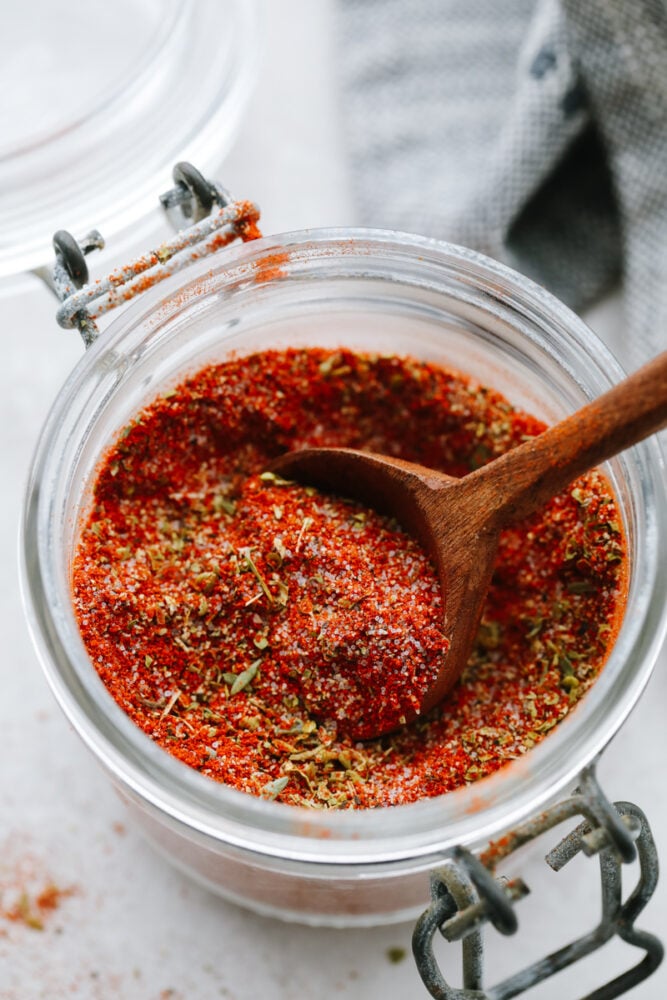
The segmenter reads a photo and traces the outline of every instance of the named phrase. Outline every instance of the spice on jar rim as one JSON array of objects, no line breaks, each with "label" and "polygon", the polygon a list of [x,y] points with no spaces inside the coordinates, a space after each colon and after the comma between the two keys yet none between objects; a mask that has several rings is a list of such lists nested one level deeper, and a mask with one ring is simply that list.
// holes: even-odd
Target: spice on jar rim
[{"label": "spice on jar rim", "polygon": [[444,793],[494,772],[538,743],[565,717],[598,675],[618,629],[625,601],[625,543],[613,494],[601,473],[589,473],[549,503],[541,513],[504,532],[476,645],[463,677],[442,705],[397,733],[361,743],[346,735],[345,718],[363,707],[369,721],[405,696],[419,700],[446,652],[438,578],[426,554],[395,522],[355,503],[285,481],[265,469],[283,451],[309,446],[363,447],[461,476],[544,429],[540,421],[512,407],[503,396],[463,375],[410,358],[310,348],[259,353],[208,366],[152,402],[127,426],[100,461],[91,512],[81,530],[73,571],[73,597],[79,628],[92,662],[111,694],[131,719],[168,752],[205,775],[251,794],[305,807],[352,808],[401,804]]}]

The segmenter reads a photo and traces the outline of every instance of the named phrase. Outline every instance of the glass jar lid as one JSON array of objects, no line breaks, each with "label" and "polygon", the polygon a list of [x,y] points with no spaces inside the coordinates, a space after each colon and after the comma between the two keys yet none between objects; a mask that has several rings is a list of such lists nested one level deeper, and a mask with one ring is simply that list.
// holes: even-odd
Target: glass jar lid
[{"label": "glass jar lid", "polygon": [[253,0],[122,0],[110,4],[97,0],[73,7],[67,0],[41,0],[37,3],[12,5],[4,14],[0,45],[0,91],[6,96],[0,109],[0,279],[45,265],[52,257],[51,234],[62,227],[79,236],[95,225],[107,239],[125,233],[155,210],[160,187],[169,186],[171,165],[181,159],[193,160],[204,173],[218,167],[229,148],[248,95],[256,61],[257,7]]}]

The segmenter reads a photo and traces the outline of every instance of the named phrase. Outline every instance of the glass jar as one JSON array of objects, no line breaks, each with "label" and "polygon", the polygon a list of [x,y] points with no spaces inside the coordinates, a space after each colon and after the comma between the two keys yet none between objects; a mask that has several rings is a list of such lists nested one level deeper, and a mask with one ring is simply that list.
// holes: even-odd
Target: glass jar
[{"label": "glass jar", "polygon": [[71,723],[100,762],[146,835],[171,861],[215,891],[257,911],[309,923],[348,926],[404,920],[423,908],[428,897],[427,873],[455,844],[474,849],[538,812],[565,792],[617,731],[639,697],[650,675],[665,630],[664,596],[667,579],[667,509],[664,473],[658,443],[652,439],[611,461],[606,468],[617,495],[629,545],[628,612],[600,679],[577,707],[540,745],[492,776],[442,797],[400,807],[337,812],[305,810],[255,798],[205,778],[162,751],[123,714],[91,666],[77,629],[70,597],[71,564],[79,524],[88,509],[96,466],[103,449],[136,410],[186,374],[230,354],[283,346],[318,345],[410,354],[470,373],[503,393],[514,403],[551,423],[601,393],[623,375],[618,364],[586,326],[551,295],[511,270],[468,250],[411,235],[366,230],[302,231],[230,248],[149,291],[126,310],[84,356],[61,391],[42,432],[28,488],[23,527],[23,585],[31,627],[48,680]]}]

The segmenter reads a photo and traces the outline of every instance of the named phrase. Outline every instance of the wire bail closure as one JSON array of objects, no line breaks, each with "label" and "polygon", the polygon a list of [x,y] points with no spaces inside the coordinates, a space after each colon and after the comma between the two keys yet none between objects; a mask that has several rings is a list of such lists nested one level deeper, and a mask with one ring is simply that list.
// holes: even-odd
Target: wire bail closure
[{"label": "wire bail closure", "polygon": [[[431,996],[439,1000],[509,1000],[592,953],[616,936],[645,953],[637,964],[581,1000],[611,1000],[627,992],[650,975],[662,962],[664,950],[658,938],[635,927],[635,921],[655,891],[658,877],[657,850],[646,818],[640,809],[629,802],[610,803],[602,793],[592,764],[581,773],[579,788],[568,798],[525,822],[477,855],[460,846],[453,849],[446,864],[431,873],[431,904],[418,920],[413,935],[413,954],[423,982]],[[601,920],[595,929],[492,987],[483,989],[484,951],[482,928],[487,921],[503,935],[513,934],[519,926],[513,905],[530,891],[521,879],[506,880],[495,876],[496,865],[519,848],[562,822],[580,814],[585,819],[546,855],[546,863],[557,872],[579,853],[600,858]],[[449,943],[462,942],[463,988],[452,987],[444,978],[433,951],[433,940],[438,931]],[[632,892],[623,900],[621,867],[639,857],[639,879]]]},{"label": "wire bail closure", "polygon": [[114,270],[105,278],[90,282],[86,257],[92,250],[104,248],[104,238],[95,229],[78,241],[66,230],[59,230],[53,237],[55,261],[51,277],[53,290],[62,303],[56,315],[57,323],[64,328],[78,327],[86,349],[93,344],[99,335],[97,320],[101,316],[197,260],[205,257],[239,238],[245,241],[262,236],[258,228],[259,210],[252,202],[234,202],[227,190],[217,183],[208,181],[195,167],[186,162],[178,162],[171,172],[176,186],[160,196],[160,201],[170,221],[178,231],[174,237],[157,248]]}]

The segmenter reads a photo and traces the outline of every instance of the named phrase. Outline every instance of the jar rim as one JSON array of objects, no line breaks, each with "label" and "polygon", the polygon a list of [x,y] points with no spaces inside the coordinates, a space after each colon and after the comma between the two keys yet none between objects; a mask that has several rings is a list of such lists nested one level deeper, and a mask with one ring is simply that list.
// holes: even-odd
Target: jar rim
[{"label": "jar rim", "polygon": [[124,789],[199,834],[269,857],[326,864],[372,864],[432,855],[458,843],[469,845],[487,840],[530,815],[574,782],[579,772],[601,752],[633,708],[650,676],[667,625],[660,595],[667,585],[667,515],[665,470],[658,441],[650,438],[622,457],[625,468],[631,464],[641,492],[633,498],[640,511],[641,544],[637,547],[638,605],[626,618],[600,677],[578,706],[543,742],[495,774],[438,798],[389,808],[318,812],[259,799],[201,776],[151,742],[112,700],[86,657],[81,641],[77,647],[66,627],[62,601],[54,603],[53,499],[47,488],[57,474],[57,441],[79,398],[88,391],[91,374],[118,357],[122,346],[146,328],[158,329],[176,315],[185,322],[189,311],[201,308],[202,299],[256,283],[270,286],[261,277],[263,263],[281,254],[277,285],[307,276],[313,282],[326,267],[347,274],[372,271],[375,264],[422,274],[425,281],[444,280],[445,274],[492,291],[498,309],[520,306],[526,315],[534,315],[553,337],[567,343],[571,362],[585,367],[587,387],[609,386],[624,373],[614,358],[586,325],[550,293],[513,270],[474,251],[424,237],[390,231],[363,229],[324,229],[287,233],[228,248],[150,292],[120,315],[71,373],[48,416],[33,462],[22,521],[22,589],[33,636],[49,683],[75,729]]}]

